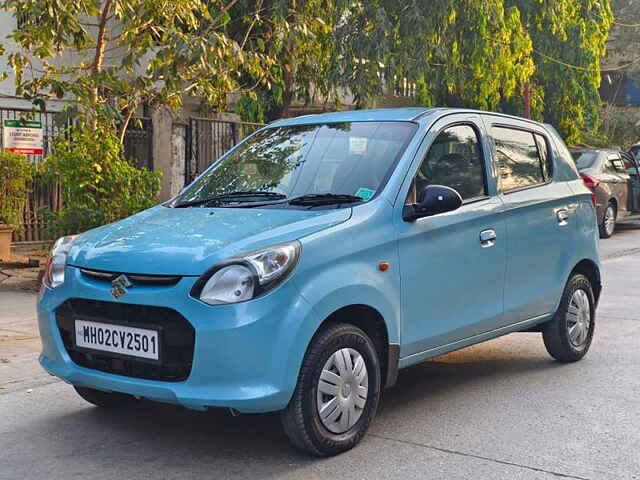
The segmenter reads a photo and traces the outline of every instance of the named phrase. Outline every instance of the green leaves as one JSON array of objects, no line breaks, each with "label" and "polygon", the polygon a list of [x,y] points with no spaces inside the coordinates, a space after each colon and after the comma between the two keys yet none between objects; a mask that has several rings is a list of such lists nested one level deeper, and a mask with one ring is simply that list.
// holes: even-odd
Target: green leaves
[{"label": "green leaves", "polygon": [[[76,101],[80,122],[92,128],[100,127],[114,131],[125,128],[129,118],[140,106],[180,108],[185,95],[200,97],[209,104],[224,108],[229,94],[242,92],[268,79],[274,60],[261,52],[247,50],[225,31],[231,20],[229,9],[235,0],[5,0],[3,8],[26,20],[10,36],[19,48],[9,55],[9,63],[16,76],[16,92],[42,105],[52,98],[66,97]],[[250,86],[241,82],[245,74],[254,80]],[[237,36],[251,34],[249,26]]]},{"label": "green leaves", "polygon": [[59,182],[62,199],[62,209],[56,213],[48,212],[52,229],[59,233],[78,233],[100,225],[107,224],[151,207],[157,203],[157,196],[160,186],[161,173],[137,168],[128,160],[124,158],[119,139],[111,132],[98,132],[76,127],[70,129],[56,138],[53,148],[53,153],[48,156],[44,165],[44,173],[50,180]]},{"label": "green leaves", "polygon": [[3,151],[0,154],[0,186],[0,224],[7,224],[17,229],[21,226],[23,218],[22,215],[27,198],[28,188],[31,179],[34,174],[34,166],[25,156]]},{"label": "green leaves", "polygon": [[[122,131],[140,106],[179,108],[186,96],[201,98],[204,110],[224,110],[231,95],[242,100],[235,105],[247,120],[262,121],[288,114],[294,100],[339,105],[341,99],[352,97],[358,108],[373,104],[380,96],[393,96],[396,86],[415,93],[408,103],[483,108],[523,114],[523,85],[531,84],[533,116],[554,123],[571,142],[579,141],[583,134],[593,129],[598,121],[600,64],[612,22],[611,0],[304,0],[5,0],[3,7],[28,20],[10,36],[20,48],[7,57],[16,77],[16,92],[43,106],[50,98],[73,97],[84,125]],[[628,9],[627,0],[616,0],[621,9]]]},{"label": "green leaves", "polygon": [[600,85],[600,62],[606,50],[606,43],[612,22],[611,0],[559,0],[552,2],[531,2],[527,0],[507,0],[506,3],[521,10],[525,23],[531,26],[529,30],[534,49],[533,57],[536,63],[536,71],[531,80],[541,94],[545,102],[539,101],[533,110],[538,118],[543,119],[559,128],[568,143],[579,143],[587,136],[591,135],[597,127],[600,108],[598,89]]}]

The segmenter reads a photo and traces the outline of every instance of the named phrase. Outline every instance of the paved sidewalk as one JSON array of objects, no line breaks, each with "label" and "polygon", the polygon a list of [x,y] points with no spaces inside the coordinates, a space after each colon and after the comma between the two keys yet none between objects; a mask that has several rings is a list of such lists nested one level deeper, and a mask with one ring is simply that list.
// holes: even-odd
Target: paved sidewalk
[{"label": "paved sidewalk", "polygon": [[37,361],[41,347],[38,332],[35,307],[37,297],[35,293],[25,292],[0,292],[0,394],[32,388],[36,386],[57,381],[42,370]]}]

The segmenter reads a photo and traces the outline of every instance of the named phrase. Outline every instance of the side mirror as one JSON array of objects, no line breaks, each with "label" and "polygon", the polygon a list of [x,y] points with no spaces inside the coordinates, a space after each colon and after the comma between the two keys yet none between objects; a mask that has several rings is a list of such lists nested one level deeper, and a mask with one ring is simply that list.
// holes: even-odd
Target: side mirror
[{"label": "side mirror", "polygon": [[429,185],[419,194],[418,203],[412,205],[408,205],[404,207],[403,217],[405,221],[413,221],[417,219],[425,217],[453,211],[459,208],[463,202],[462,198],[457,191],[449,187],[438,185]]}]

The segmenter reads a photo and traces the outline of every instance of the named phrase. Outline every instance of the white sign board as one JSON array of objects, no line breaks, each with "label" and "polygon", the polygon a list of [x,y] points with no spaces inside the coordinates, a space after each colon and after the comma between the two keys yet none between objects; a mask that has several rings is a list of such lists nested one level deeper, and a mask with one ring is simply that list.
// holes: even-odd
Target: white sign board
[{"label": "white sign board", "polygon": [[19,154],[30,155],[43,155],[43,132],[41,122],[28,120],[3,120],[3,144],[4,150]]}]

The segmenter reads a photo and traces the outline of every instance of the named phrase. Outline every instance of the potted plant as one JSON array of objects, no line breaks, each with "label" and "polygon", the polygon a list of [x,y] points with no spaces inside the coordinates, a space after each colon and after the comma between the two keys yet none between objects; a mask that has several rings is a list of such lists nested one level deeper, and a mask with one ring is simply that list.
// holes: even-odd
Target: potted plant
[{"label": "potted plant", "polygon": [[1,151],[0,156],[0,260],[10,260],[11,256],[10,252],[12,235],[15,230],[21,228],[23,219],[23,210],[27,199],[28,187],[33,175],[33,164],[24,156],[5,151]]}]

